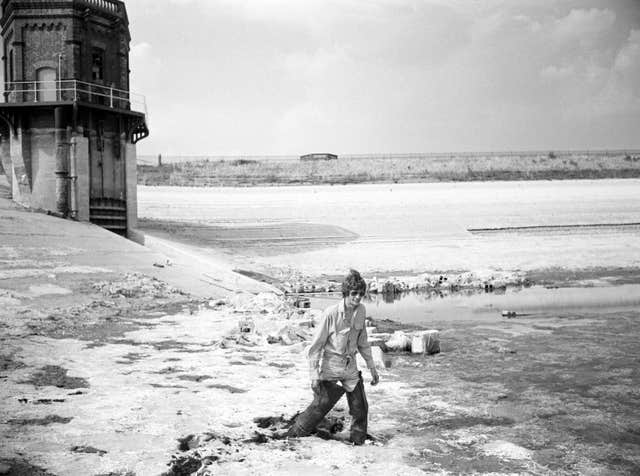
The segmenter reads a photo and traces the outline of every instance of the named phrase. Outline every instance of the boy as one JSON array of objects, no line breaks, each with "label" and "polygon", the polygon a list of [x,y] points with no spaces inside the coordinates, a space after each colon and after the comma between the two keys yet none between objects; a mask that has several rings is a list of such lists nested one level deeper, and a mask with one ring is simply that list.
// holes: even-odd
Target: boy
[{"label": "boy", "polygon": [[358,370],[356,362],[356,352],[360,352],[370,371],[372,378],[371,385],[377,385],[379,378],[372,356],[365,325],[366,310],[361,300],[366,293],[367,284],[357,271],[351,270],[342,283],[343,299],[337,304],[329,307],[324,312],[308,352],[312,388],[314,395],[314,399],[307,409],[299,415],[287,433],[289,437],[308,436],[346,391],[349,409],[352,420],[350,439],[356,445],[364,444],[367,434],[368,405],[361,374]]}]

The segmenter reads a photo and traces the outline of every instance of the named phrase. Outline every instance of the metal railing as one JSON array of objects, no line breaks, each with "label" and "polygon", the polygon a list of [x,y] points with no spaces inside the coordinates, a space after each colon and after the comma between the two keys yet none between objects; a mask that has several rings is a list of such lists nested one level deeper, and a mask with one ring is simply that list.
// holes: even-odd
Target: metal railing
[{"label": "metal railing", "polygon": [[147,114],[146,101],[145,96],[128,91],[102,85],[80,81],[75,80],[37,81],[29,81],[9,82],[5,83],[4,102],[13,104],[26,103],[41,103],[65,101],[80,101],[120,109],[131,110]]},{"label": "metal railing", "polygon": [[98,7],[115,13],[119,13],[119,3],[109,0],[83,0],[84,3],[89,5]]}]

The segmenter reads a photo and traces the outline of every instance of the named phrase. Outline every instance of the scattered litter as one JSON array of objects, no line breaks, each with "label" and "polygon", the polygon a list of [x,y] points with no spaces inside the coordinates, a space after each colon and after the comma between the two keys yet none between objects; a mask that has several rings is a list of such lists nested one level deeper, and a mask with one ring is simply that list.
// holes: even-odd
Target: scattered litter
[{"label": "scattered litter", "polygon": [[244,318],[239,321],[239,328],[240,332],[245,333],[252,333],[255,329],[255,325],[254,321],[250,318]]},{"label": "scattered litter", "polygon": [[386,343],[386,347],[390,350],[395,351],[406,351],[411,350],[412,343],[412,339],[403,331],[396,331]]},{"label": "scattered litter", "polygon": [[293,304],[295,308],[309,308],[311,307],[311,303],[309,299],[301,297],[296,299]]},{"label": "scattered litter", "polygon": [[436,330],[428,330],[426,331],[421,331],[414,334],[412,339],[411,348],[412,353],[417,354],[425,354],[429,355],[441,352],[440,351],[440,345],[439,332]]}]

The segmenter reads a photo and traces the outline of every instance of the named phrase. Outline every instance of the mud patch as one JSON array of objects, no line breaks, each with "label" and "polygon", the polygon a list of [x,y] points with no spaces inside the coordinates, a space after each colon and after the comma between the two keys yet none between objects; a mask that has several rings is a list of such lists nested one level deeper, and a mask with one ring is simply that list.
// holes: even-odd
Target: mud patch
[{"label": "mud patch", "polygon": [[170,469],[160,476],[189,476],[199,470],[205,463],[198,453],[194,453],[193,455],[173,456],[171,462],[169,463]]},{"label": "mud patch", "polygon": [[126,470],[120,470],[122,471],[118,471],[106,473],[101,473],[94,476],[137,476],[134,472]]},{"label": "mud patch", "polygon": [[133,364],[138,361],[145,359],[145,358],[149,357],[149,355],[140,353],[131,352],[121,357],[120,356],[120,360],[116,360],[116,363],[123,365],[129,365]]},{"label": "mud patch", "polygon": [[206,386],[208,387],[206,388],[213,388],[218,389],[225,390],[233,394],[243,393],[247,393],[249,391],[244,389],[243,389],[224,384],[211,384]]},{"label": "mud patch", "polygon": [[291,363],[283,363],[273,362],[269,362],[268,364],[269,366],[278,368],[283,369],[294,368],[295,366],[295,364]]},{"label": "mud patch", "polygon": [[67,424],[72,421],[73,417],[61,417],[57,415],[49,415],[43,418],[25,419],[14,419],[8,420],[8,423],[12,425],[29,426],[47,426],[53,424]]},{"label": "mud patch", "polygon": [[25,367],[25,364],[19,361],[14,360],[12,356],[8,355],[0,355],[0,371],[7,371],[19,369]]},{"label": "mud patch", "polygon": [[152,384],[149,385],[153,387],[154,388],[158,388],[177,389],[186,389],[187,387],[179,385],[168,385],[152,383]]},{"label": "mud patch", "polygon": [[232,442],[231,438],[225,435],[220,435],[214,432],[207,432],[197,436],[192,434],[177,439],[178,443],[178,450],[184,452],[197,448],[203,445],[203,444],[217,440],[226,445],[230,445]]},{"label": "mud patch", "polygon": [[19,402],[24,404],[31,403],[35,405],[51,405],[55,403],[64,403],[66,399],[39,399],[31,401],[29,399],[25,398],[22,398],[18,399]]},{"label": "mud patch", "polygon": [[107,454],[107,451],[95,448],[91,446],[74,446],[70,448],[70,451],[74,453],[97,454],[100,456]]},{"label": "mud patch", "polygon": [[188,381],[199,382],[210,379],[214,378],[213,377],[208,375],[179,375],[176,379]]},{"label": "mud patch", "polygon": [[150,373],[152,374],[163,375],[176,373],[184,371],[184,369],[177,367],[170,366],[162,369],[158,371],[152,372]]},{"label": "mud patch", "polygon": [[55,474],[50,472],[43,468],[31,464],[25,461],[10,459],[0,459],[0,474],[11,476],[56,476]]},{"label": "mud patch", "polygon": [[515,422],[513,419],[502,417],[493,418],[489,417],[467,416],[456,416],[454,417],[437,419],[427,424],[426,427],[436,427],[445,430],[455,430],[479,426],[495,427],[502,426],[512,426]]},{"label": "mud patch", "polygon": [[38,387],[49,386],[68,389],[86,388],[90,388],[88,381],[82,378],[67,376],[68,370],[57,366],[46,366],[36,373],[28,380],[20,382],[22,384],[30,384]]}]

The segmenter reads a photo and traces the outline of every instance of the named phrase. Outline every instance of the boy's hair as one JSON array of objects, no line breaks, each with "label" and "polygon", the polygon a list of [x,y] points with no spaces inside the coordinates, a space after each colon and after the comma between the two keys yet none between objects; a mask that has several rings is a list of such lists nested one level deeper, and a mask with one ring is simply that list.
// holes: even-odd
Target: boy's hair
[{"label": "boy's hair", "polygon": [[351,269],[348,274],[344,279],[342,283],[342,291],[343,297],[346,297],[350,291],[354,290],[358,291],[362,291],[363,294],[366,293],[367,288],[367,284],[358,271]]}]

